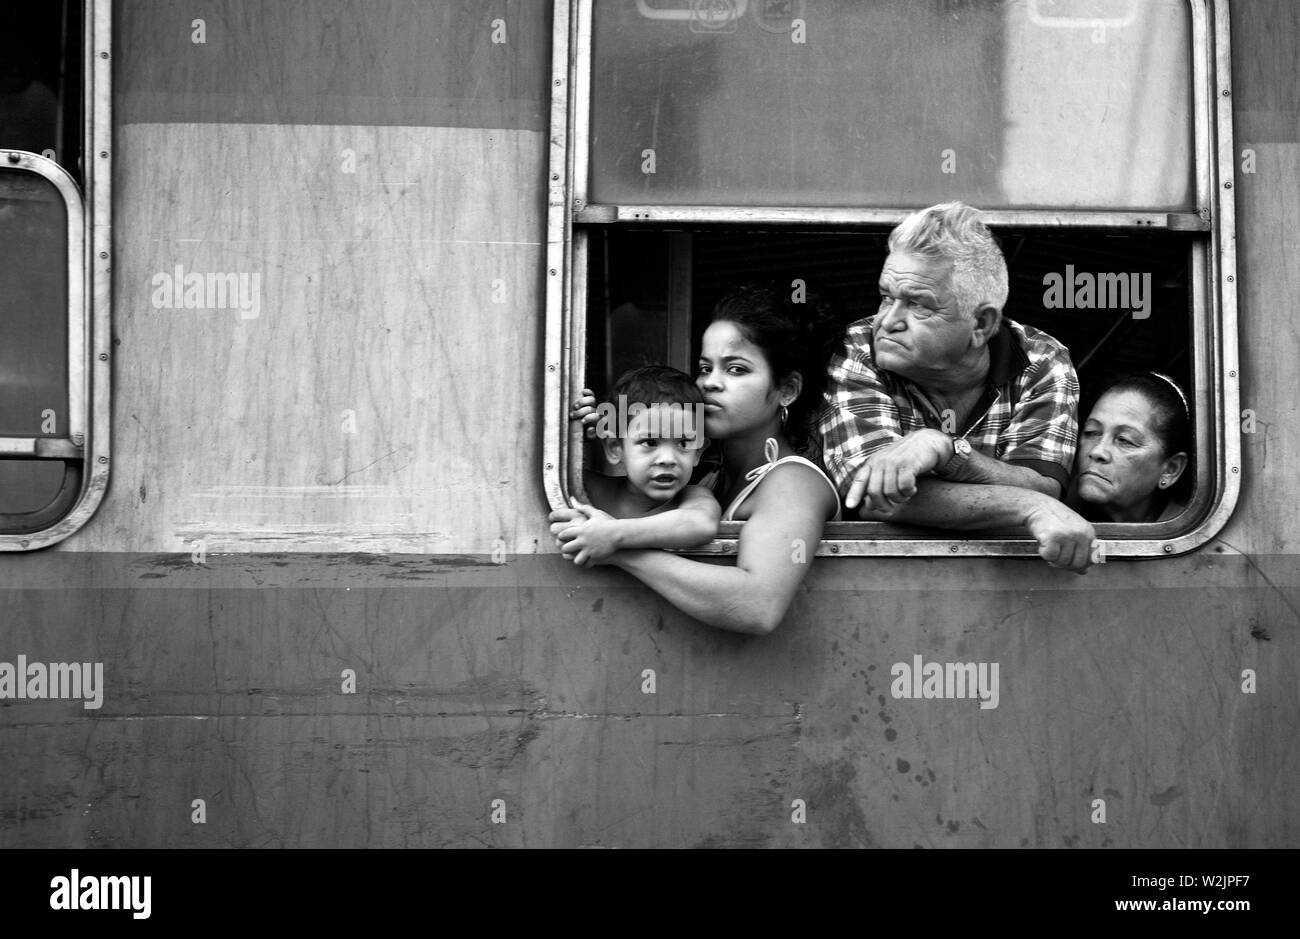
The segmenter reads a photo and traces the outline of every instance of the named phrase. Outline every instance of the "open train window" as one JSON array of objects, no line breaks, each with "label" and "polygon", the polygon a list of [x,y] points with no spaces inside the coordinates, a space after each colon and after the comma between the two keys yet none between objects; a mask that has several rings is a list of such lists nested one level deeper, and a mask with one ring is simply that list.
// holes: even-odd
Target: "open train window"
[{"label": "open train window", "polygon": [[111,10],[107,0],[66,1],[29,5],[0,40],[0,550],[32,550],[64,539],[86,521],[102,499],[108,473],[109,214],[110,140],[109,129],[109,34]]},{"label": "open train window", "polygon": [[[1007,258],[1011,282],[1006,316],[1046,331],[1068,347],[1079,375],[1084,415],[1103,378],[1123,370],[1156,368],[1190,389],[1195,441],[1195,491],[1185,512],[1168,522],[1099,525],[1109,556],[1150,557],[1191,551],[1223,527],[1236,501],[1239,460],[1227,3],[1222,0],[642,0],[611,4],[561,0],[556,5],[556,60],[549,257],[546,482],[554,505],[579,485],[578,435],[563,420],[565,402],[586,383],[600,392],[626,367],[655,360],[689,371],[713,302],[736,283],[804,280],[836,298],[846,324],[874,312],[887,232],[911,210],[957,198],[982,209]],[[1023,532],[960,533],[848,520],[828,525],[820,554],[1028,555],[1035,549]],[[1092,274],[1144,285],[1145,303],[1057,303],[1044,285]],[[734,525],[708,551],[734,551]]]}]

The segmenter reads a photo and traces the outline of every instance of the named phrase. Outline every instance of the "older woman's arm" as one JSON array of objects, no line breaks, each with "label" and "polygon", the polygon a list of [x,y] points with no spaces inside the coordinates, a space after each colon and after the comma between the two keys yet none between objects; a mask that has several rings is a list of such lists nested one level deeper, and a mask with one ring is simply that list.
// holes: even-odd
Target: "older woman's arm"
[{"label": "older woman's arm", "polygon": [[763,635],[771,632],[781,623],[813,557],[827,518],[834,512],[834,500],[829,487],[809,468],[789,463],[773,470],[750,498],[753,512],[741,530],[735,566],[700,562],[659,551],[619,551],[607,562],[627,570],[685,613],[712,626],[738,632]]}]

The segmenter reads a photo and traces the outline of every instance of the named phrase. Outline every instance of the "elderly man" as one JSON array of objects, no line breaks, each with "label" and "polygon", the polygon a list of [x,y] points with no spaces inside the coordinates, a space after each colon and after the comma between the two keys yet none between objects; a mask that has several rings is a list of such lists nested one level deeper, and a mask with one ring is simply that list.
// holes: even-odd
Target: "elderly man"
[{"label": "elderly man", "polygon": [[889,235],[889,254],[879,280],[881,303],[877,313],[848,327],[845,350],[832,358],[821,424],[824,462],[850,510],[858,507],[861,518],[958,529],[1026,526],[1039,544],[1039,554],[1053,566],[1083,571],[1090,565],[1095,535],[1090,524],[1058,501],[1067,486],[1076,447],[1078,382],[1067,350],[1050,335],[1002,317],[1009,286],[1003,254],[973,207],[951,202],[911,214]]}]

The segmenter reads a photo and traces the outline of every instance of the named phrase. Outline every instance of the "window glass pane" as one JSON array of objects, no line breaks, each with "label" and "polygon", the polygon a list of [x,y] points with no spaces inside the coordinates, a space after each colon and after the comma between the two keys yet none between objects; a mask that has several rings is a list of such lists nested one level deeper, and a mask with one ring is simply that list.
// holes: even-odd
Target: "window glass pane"
[{"label": "window glass pane", "polygon": [[1193,209],[1190,73],[1190,9],[1184,0],[716,0],[630,0],[594,5],[590,201],[601,203],[851,206],[914,206],[959,198],[983,208]]},{"label": "window glass pane", "polygon": [[[0,460],[0,516],[33,513],[44,509],[54,501],[63,486],[66,469],[65,462],[60,460]],[[30,526],[23,524],[26,520],[13,520],[15,527],[26,530]],[[15,529],[4,523],[0,529],[7,532]]]},{"label": "window glass pane", "polygon": [[68,436],[67,346],[68,306],[67,214],[61,194],[45,179],[33,173],[0,168],[0,293],[0,436]]}]

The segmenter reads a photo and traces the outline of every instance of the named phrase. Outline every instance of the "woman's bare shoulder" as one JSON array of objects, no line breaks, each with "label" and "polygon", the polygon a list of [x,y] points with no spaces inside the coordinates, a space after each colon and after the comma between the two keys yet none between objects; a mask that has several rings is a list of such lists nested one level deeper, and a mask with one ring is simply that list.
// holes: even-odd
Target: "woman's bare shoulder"
[{"label": "woman's bare shoulder", "polygon": [[745,521],[759,514],[803,517],[824,520],[834,513],[837,501],[829,481],[819,469],[800,461],[785,461],[768,471],[760,484],[735,514],[735,521]]}]

